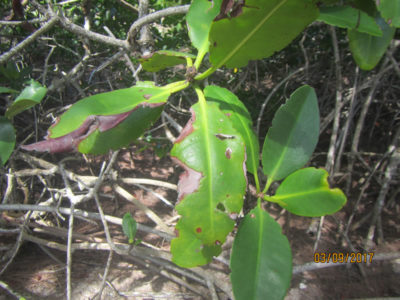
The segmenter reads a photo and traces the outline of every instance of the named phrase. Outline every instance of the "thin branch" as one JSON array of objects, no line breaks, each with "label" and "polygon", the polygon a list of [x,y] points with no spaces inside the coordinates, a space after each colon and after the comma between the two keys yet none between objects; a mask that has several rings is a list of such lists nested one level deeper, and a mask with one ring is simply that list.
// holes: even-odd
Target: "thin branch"
[{"label": "thin branch", "polygon": [[190,5],[183,5],[181,6],[171,7],[152,13],[145,16],[135,21],[131,26],[128,32],[127,39],[127,41],[133,41],[140,28],[144,25],[155,21],[164,17],[180,14],[185,14],[188,12]]},{"label": "thin branch", "polygon": [[[58,166],[42,159],[26,154],[22,152],[17,153],[17,157],[31,164],[38,165],[46,170],[38,169],[29,169],[17,171],[14,172],[14,176],[17,177],[29,176],[38,175],[50,175],[61,172]],[[129,184],[144,184],[158,186],[166,188],[177,191],[177,185],[157,180],[142,178],[120,178],[119,180],[124,183]],[[78,175],[69,170],[65,169],[65,172],[68,179],[79,183],[83,183],[84,185],[89,187],[94,185],[98,177],[92,176]]]},{"label": "thin branch", "polygon": [[20,53],[23,49],[36,40],[39,36],[43,34],[52,28],[59,20],[57,16],[53,16],[50,20],[43,24],[43,26],[37,30],[31,35],[14,47],[9,50],[9,51],[5,53],[0,56],[0,64],[4,63],[10,59],[15,55]]},{"label": "thin branch", "polygon": [[[60,207],[55,207],[38,205],[18,204],[2,204],[0,207],[0,211],[14,210],[19,211],[40,211],[54,213],[59,213],[67,215],[71,214],[70,208]],[[138,223],[137,225],[137,229],[142,232],[155,234],[169,241],[176,236],[162,231],[160,231],[152,228],[142,224]],[[98,220],[102,220],[98,213],[88,212],[78,209],[74,210],[75,217],[89,218]],[[122,219],[114,216],[105,215],[105,219],[109,222],[117,225],[122,226]]]},{"label": "thin branch", "polygon": [[133,12],[137,13],[138,11],[138,9],[131,4],[124,0],[116,0],[120,3],[127,8]]},{"label": "thin branch", "polygon": [[[385,199],[390,187],[390,184],[397,170],[400,163],[400,148],[399,150],[400,142],[400,125],[395,134],[392,142],[387,152],[391,153],[391,157],[388,165],[385,172],[384,182],[377,199],[374,208],[374,212],[371,221],[370,226],[367,237],[365,243],[365,249],[369,250],[373,245],[373,240],[377,223],[381,217],[381,213],[384,206]],[[383,233],[381,233],[377,241],[383,243]]]},{"label": "thin branch", "polygon": [[106,284],[107,277],[110,269],[113,256],[114,251],[111,249],[109,253],[109,254],[106,265],[102,278],[102,282],[99,290],[97,298],[100,299],[102,298],[102,293]]},{"label": "thin branch", "polygon": [[304,67],[302,67],[291,73],[278,83],[273,89],[267,97],[263,103],[261,107],[260,112],[257,119],[257,123],[256,132],[257,136],[259,136],[262,117],[265,109],[267,105],[272,97],[283,84],[289,80],[295,75],[303,71],[304,71]]},{"label": "thin branch", "polygon": [[15,291],[10,287],[9,286],[8,284],[3,281],[0,280],[0,287],[7,291],[7,292],[13,296],[17,299],[25,299],[24,297],[19,294],[19,293]]},{"label": "thin branch", "polygon": [[334,115],[334,120],[330,143],[325,167],[330,174],[334,176],[333,172],[335,164],[335,158],[336,144],[339,130],[341,111],[343,104],[342,70],[337,38],[335,26],[329,26],[331,34],[334,53],[335,62],[336,80],[336,97]]},{"label": "thin branch", "polygon": [[160,217],[147,207],[138,200],[127,191],[115,183],[114,188],[116,192],[127,200],[133,203],[141,210],[164,231],[172,235],[173,235],[173,231],[164,223],[164,221],[160,219]]},{"label": "thin branch", "polygon": [[376,90],[383,75],[389,70],[393,68],[393,66],[386,67],[390,59],[386,58],[383,63],[379,71],[375,76],[372,81],[372,85],[370,89],[369,93],[366,99],[364,100],[363,105],[355,130],[352,143],[351,150],[352,155],[348,164],[348,177],[346,187],[346,194],[349,194],[351,185],[352,176],[353,168],[355,160],[355,156],[358,151],[358,147],[361,135],[361,134],[369,107],[374,97]]},{"label": "thin branch", "polygon": [[334,174],[340,171],[341,161],[348,134],[352,120],[354,115],[356,100],[355,102],[357,91],[358,80],[359,72],[359,67],[357,66],[355,71],[355,75],[354,84],[352,89],[351,92],[350,107],[348,115],[343,131],[343,136],[340,142],[340,146],[337,155],[335,163],[335,165],[333,173]]},{"label": "thin branch", "polygon": [[0,25],[7,25],[14,26],[21,25],[27,23],[33,24],[45,22],[49,19],[45,18],[35,18],[35,19],[19,21],[10,21],[0,20]]}]

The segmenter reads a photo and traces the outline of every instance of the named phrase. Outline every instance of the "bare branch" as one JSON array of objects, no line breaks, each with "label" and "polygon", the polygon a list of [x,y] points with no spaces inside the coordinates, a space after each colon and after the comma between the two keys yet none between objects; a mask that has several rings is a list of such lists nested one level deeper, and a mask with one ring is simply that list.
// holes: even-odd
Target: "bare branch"
[{"label": "bare branch", "polygon": [[59,21],[58,17],[54,16],[50,19],[50,20],[45,23],[41,28],[37,30],[31,35],[14,47],[7,52],[1,55],[0,58],[0,64],[2,64],[8,60],[15,55],[19,53],[26,47],[31,43],[36,40],[39,36],[43,34],[50,29]]},{"label": "bare branch", "polygon": [[133,40],[141,27],[146,24],[153,22],[161,18],[173,15],[181,14],[185,14],[188,12],[190,5],[183,5],[181,6],[171,7],[152,13],[145,16],[135,21],[131,26],[128,32],[127,39],[127,41],[133,41]]}]

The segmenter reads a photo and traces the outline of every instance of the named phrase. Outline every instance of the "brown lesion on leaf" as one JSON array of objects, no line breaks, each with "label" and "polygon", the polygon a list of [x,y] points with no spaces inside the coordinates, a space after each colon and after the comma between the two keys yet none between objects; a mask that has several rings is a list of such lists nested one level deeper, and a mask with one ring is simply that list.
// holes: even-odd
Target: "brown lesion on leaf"
[{"label": "brown lesion on leaf", "polygon": [[195,170],[186,165],[177,158],[175,157],[170,157],[185,170],[184,171],[181,175],[180,174],[178,185],[178,201],[182,200],[185,196],[187,194],[191,194],[198,190],[202,176],[202,173]]},{"label": "brown lesion on leaf", "polygon": [[[21,148],[28,151],[34,151],[54,153],[74,151],[78,149],[79,144],[97,130],[104,132],[116,127],[124,121],[132,112],[141,107],[155,107],[165,104],[163,103],[142,103],[131,110],[123,113],[111,115],[91,115],[87,116],[84,122],[78,128],[63,136],[55,138],[50,137],[52,133],[50,128],[48,134],[45,138],[46,140],[28,145],[21,145]],[[58,117],[56,122],[52,127],[52,128],[59,123],[60,119]]]},{"label": "brown lesion on leaf", "polygon": [[245,0],[223,0],[221,5],[220,12],[214,19],[214,21],[217,21],[226,18],[230,19],[236,17],[240,16],[243,12],[243,7],[252,8],[256,8],[258,7],[248,6],[245,4]]},{"label": "brown lesion on leaf", "polygon": [[232,151],[232,149],[228,147],[225,152],[225,155],[227,159],[231,159]]},{"label": "brown lesion on leaf", "polygon": [[214,135],[219,139],[223,141],[223,140],[230,139],[235,139],[235,136],[233,135],[228,135],[220,133]]},{"label": "brown lesion on leaf", "polygon": [[193,123],[195,122],[196,118],[194,110],[191,108],[190,107],[191,117],[183,129],[178,137],[175,142],[175,144],[180,142],[193,132],[194,128],[193,127]]},{"label": "brown lesion on leaf", "polygon": [[150,94],[144,94],[143,97],[147,100],[148,100],[153,96]]}]

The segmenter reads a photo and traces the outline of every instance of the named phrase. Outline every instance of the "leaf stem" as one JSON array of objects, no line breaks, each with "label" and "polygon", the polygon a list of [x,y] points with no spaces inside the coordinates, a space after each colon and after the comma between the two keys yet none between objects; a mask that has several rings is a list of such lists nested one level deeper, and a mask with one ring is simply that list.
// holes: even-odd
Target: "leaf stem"
[{"label": "leaf stem", "polygon": [[196,84],[193,85],[193,86],[195,90],[198,97],[199,103],[201,103],[201,105],[204,105],[206,102],[206,100],[203,92],[201,88]]},{"label": "leaf stem", "polygon": [[163,89],[169,90],[172,93],[170,94],[175,93],[184,89],[188,87],[190,83],[185,80],[181,81],[180,81],[169,84],[164,86]]},{"label": "leaf stem", "polygon": [[206,78],[216,71],[219,68],[212,66],[214,67],[212,67],[208,69],[204,72],[198,75],[193,79],[197,80],[202,80]]},{"label": "leaf stem", "polygon": [[265,194],[266,194],[266,193],[271,185],[273,181],[273,180],[270,179],[272,178],[268,178],[266,183],[265,186],[265,187],[262,193]]},{"label": "leaf stem", "polygon": [[[202,61],[203,61],[203,59],[207,52],[208,51],[204,49],[200,49],[195,60],[194,65],[196,69],[197,70],[198,70],[200,66]],[[208,47],[207,48],[208,50]]]},{"label": "leaf stem", "polygon": [[261,190],[260,189],[259,176],[258,178],[257,169],[256,172],[253,174],[256,186],[256,189],[257,193],[260,193]]}]

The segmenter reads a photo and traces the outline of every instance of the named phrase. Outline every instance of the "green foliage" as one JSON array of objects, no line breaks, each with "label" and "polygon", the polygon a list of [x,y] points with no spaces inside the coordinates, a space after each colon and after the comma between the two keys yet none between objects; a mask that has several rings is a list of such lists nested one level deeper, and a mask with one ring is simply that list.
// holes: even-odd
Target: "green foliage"
[{"label": "green foliage", "polygon": [[180,266],[189,267],[206,264],[211,261],[212,257],[219,254],[227,235],[234,228],[234,222],[228,215],[232,213],[238,213],[242,207],[246,184],[246,175],[243,166],[245,162],[245,145],[239,133],[234,129],[228,116],[223,113],[215,103],[206,102],[201,91],[198,91],[200,99],[198,103],[192,106],[192,117],[176,142],[171,152],[171,157],[175,159],[185,170],[184,176],[181,177],[179,185],[179,198],[180,202],[175,208],[182,217],[175,227],[179,232],[178,237],[171,242],[171,251],[173,255],[173,261]]},{"label": "green foliage", "polygon": [[139,60],[142,65],[143,69],[150,72],[156,72],[164,69],[170,67],[181,64],[186,64],[187,59],[195,58],[195,56],[188,53],[184,53],[175,51],[165,50],[160,50],[140,59]]},{"label": "green foliage", "polygon": [[387,23],[394,27],[400,27],[400,0],[380,0],[379,2],[378,9],[383,17]]},{"label": "green foliage", "polygon": [[333,7],[325,7],[320,9],[320,14],[317,20],[327,23],[327,24],[343,28],[352,29],[375,36],[382,36],[382,32],[380,28],[376,23],[374,19],[364,12],[353,8],[348,6],[337,6]]},{"label": "green foliage", "polygon": [[229,116],[233,126],[240,134],[244,140],[246,147],[246,152],[247,156],[246,161],[247,171],[253,174],[255,174],[259,165],[259,145],[258,140],[252,128],[252,122],[251,117],[247,109],[241,101],[237,97],[227,89],[216,86],[207,86],[204,90],[205,96],[209,102],[214,102],[218,104],[220,110]]},{"label": "green foliage", "polygon": [[186,18],[188,26],[189,32],[189,36],[194,47],[198,48],[199,54],[199,58],[203,56],[208,52],[209,46],[209,34],[211,26],[213,23],[213,19],[218,15],[219,9],[221,5],[221,0],[212,1],[204,0],[194,0],[192,3]]},{"label": "green foliage", "polygon": [[47,88],[42,86],[37,81],[31,80],[28,85],[17,97],[12,104],[7,110],[5,115],[7,118],[11,118],[17,114],[28,109],[41,102],[47,92]]},{"label": "green foliage", "polygon": [[[262,200],[274,202],[291,212],[303,216],[321,216],[338,211],[346,202],[346,196],[338,189],[329,187],[326,170],[311,168],[300,169],[309,161],[318,141],[320,120],[317,97],[314,89],[307,85],[298,88],[278,110],[265,139],[261,155],[263,171],[268,179],[264,184],[258,178],[260,147],[249,112],[236,95],[224,88],[208,84],[202,89],[200,82],[221,67],[244,67],[250,60],[268,57],[287,46],[303,29],[319,16],[318,0],[250,0],[246,1],[228,0],[194,0],[186,17],[191,45],[197,52],[197,56],[187,54],[191,51],[158,51],[140,60],[144,69],[153,72],[180,64],[186,64],[186,79],[160,87],[151,82],[141,82],[132,87],[95,95],[78,101],[50,128],[48,140],[22,147],[22,149],[55,152],[77,150],[84,153],[102,153],[128,145],[143,134],[159,117],[170,95],[191,86],[196,92],[197,102],[191,106],[191,117],[171,150],[171,156],[184,170],[179,182],[177,211],[181,216],[176,226],[178,235],[171,243],[172,261],[182,267],[193,267],[206,264],[221,253],[221,246],[235,226],[234,215],[241,211],[246,190],[248,170],[256,184],[257,206],[245,216],[237,231],[231,258],[231,279],[236,299],[283,299],[289,286],[292,270],[290,246],[280,227],[262,207]],[[347,28],[352,52],[360,68],[371,69],[379,62],[394,34],[394,29],[381,18],[373,19],[377,11],[374,2],[324,0],[319,19],[331,25]],[[99,1],[92,12],[106,19],[126,20],[127,15],[113,13],[114,2]],[[175,31],[182,33],[182,17],[164,19],[159,25],[161,37],[166,40]],[[123,217],[123,230],[130,243],[135,242],[136,222],[129,213]],[[382,1],[379,8],[385,19],[393,25],[397,24],[397,14],[388,14],[388,4]],[[175,49],[186,42],[162,41],[162,48]],[[152,1],[157,10],[177,1]],[[268,194],[271,183],[283,180],[274,195]],[[8,148],[1,152],[2,160],[7,159],[10,152]],[[10,129],[7,119],[3,118],[4,128]],[[179,20],[175,25],[166,21]],[[71,13],[75,8],[69,7]]]},{"label": "green foliage", "polygon": [[269,182],[282,179],[305,164],[310,158],[314,150],[318,140],[319,132],[319,112],[317,98],[314,89],[308,86],[303,86],[293,93],[287,103],[278,110],[273,120],[272,126],[269,130],[264,143],[262,154],[263,171],[268,177]]},{"label": "green foliage", "polygon": [[240,226],[232,248],[231,261],[230,266],[232,271],[231,278],[235,300],[242,300],[275,299],[283,299],[290,284],[292,273],[292,256],[290,246],[286,236],[282,234],[282,230],[278,223],[266,212],[258,205],[246,215]]},{"label": "green foliage", "polygon": [[327,171],[323,169],[307,168],[296,171],[288,176],[281,184],[277,190],[275,195],[267,200],[276,202],[291,213],[302,216],[315,217],[334,213],[341,209],[346,202],[346,197],[340,189],[330,189],[327,179],[328,175]]},{"label": "green foliage", "polygon": [[383,33],[381,37],[378,37],[356,31],[357,30],[349,30],[348,33],[350,48],[354,58],[357,63],[361,69],[366,70],[372,70],[379,62],[382,57],[386,51],[390,43],[394,36],[395,32],[395,28],[391,27],[381,18],[377,16],[376,20],[377,24],[379,24]]},{"label": "green foliage", "polygon": [[127,236],[130,244],[133,244],[134,242],[137,230],[137,223],[130,213],[126,213],[123,217],[122,222],[123,233]]},{"label": "green foliage", "polygon": [[225,65],[230,68],[246,66],[249,60],[259,59],[268,57],[287,46],[305,27],[316,19],[318,15],[318,9],[312,1],[306,0],[276,0],[272,1],[256,0],[246,1],[246,3],[242,8],[242,13],[237,16],[230,18],[224,18],[212,23],[210,34],[210,60],[214,67],[218,68]]},{"label": "green foliage", "polygon": [[14,127],[8,119],[2,116],[0,116],[0,164],[2,167],[6,163],[12,152],[14,148],[16,139]]}]

